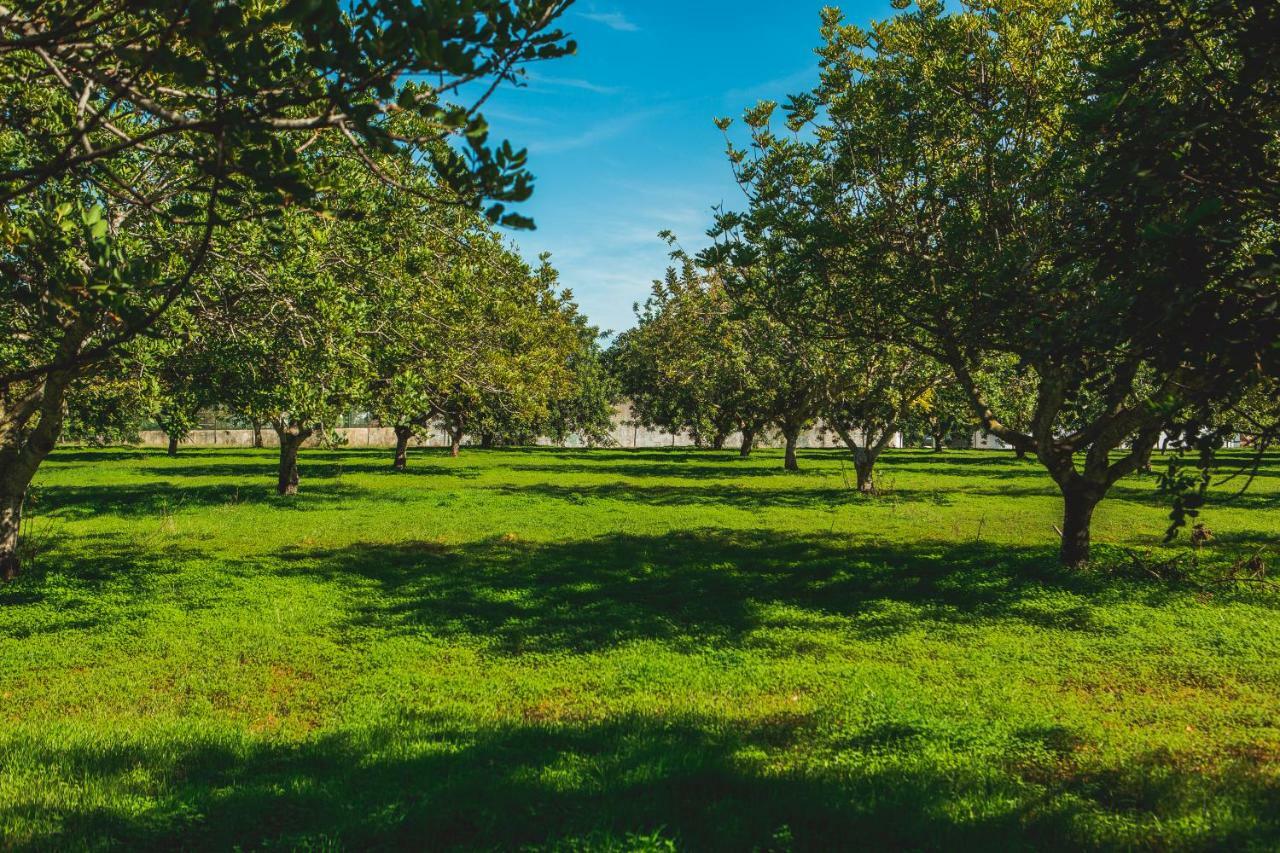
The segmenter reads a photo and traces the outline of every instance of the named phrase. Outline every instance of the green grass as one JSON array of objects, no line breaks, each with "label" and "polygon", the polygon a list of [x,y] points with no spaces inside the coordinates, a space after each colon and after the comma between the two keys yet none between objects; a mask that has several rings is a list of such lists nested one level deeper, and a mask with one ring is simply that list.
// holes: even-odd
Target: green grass
[{"label": "green grass", "polygon": [[[776,452],[740,462],[733,453],[519,451],[415,454],[409,473],[393,474],[387,451],[307,452],[299,498],[274,498],[271,451],[186,450],[176,460],[148,451],[61,449],[40,472],[31,541],[40,551],[29,574],[0,590],[0,848],[446,847],[599,849],[1064,848],[1280,849],[1280,596],[1261,588],[1209,583],[1210,568],[1271,547],[1280,535],[1280,459],[1272,458],[1248,495],[1206,516],[1217,535],[1190,580],[1157,580],[1133,571],[1066,574],[1053,567],[1057,493],[1038,467],[997,454],[896,452],[883,462],[881,499],[856,496],[839,453],[803,453],[801,474],[783,474]],[[1149,479],[1129,479],[1101,506],[1094,530],[1104,566],[1131,567],[1129,548],[1190,562],[1189,545],[1160,548],[1166,513]]]}]

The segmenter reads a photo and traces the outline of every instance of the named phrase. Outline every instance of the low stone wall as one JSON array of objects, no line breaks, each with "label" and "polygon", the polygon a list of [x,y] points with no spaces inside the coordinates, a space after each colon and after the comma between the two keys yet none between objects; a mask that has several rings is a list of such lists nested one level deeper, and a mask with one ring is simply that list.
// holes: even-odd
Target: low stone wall
[{"label": "low stone wall", "polygon": [[[692,447],[695,443],[691,435],[683,433],[676,435],[646,428],[635,423],[630,405],[625,401],[616,407],[613,420],[614,426],[610,434],[611,446],[633,448]],[[192,432],[181,444],[188,446],[205,447],[253,447],[253,429],[200,429]],[[373,427],[335,429],[349,447],[395,447],[396,439],[393,427]],[[819,427],[803,432],[798,441],[800,448],[842,447],[837,435]],[[443,430],[436,428],[422,433],[413,440],[412,447],[449,447],[450,438]],[[167,447],[168,436],[158,429],[140,433],[142,446]],[[777,431],[771,430],[757,438],[757,446],[782,447],[785,442]],[[261,430],[264,446],[278,446],[278,437],[269,425]],[[741,435],[736,433],[728,437],[725,447],[736,448],[741,445]],[[585,443],[580,436],[571,436],[565,444],[569,447],[582,447]],[[463,444],[479,444],[479,438],[466,436]],[[902,438],[898,435],[891,446],[902,447]],[[547,439],[536,442],[544,447],[555,443]],[[321,442],[313,437],[306,446],[314,447]]]},{"label": "low stone wall", "polygon": [[[252,429],[231,429],[205,430],[193,430],[180,444],[184,446],[205,447],[216,447],[220,446],[249,448],[253,446],[254,434]],[[395,447],[396,439],[394,429],[387,427],[358,427],[334,430],[348,447]],[[139,433],[141,445],[151,447],[167,447],[169,439],[164,432],[157,430],[147,430]],[[449,447],[449,438],[439,430],[418,437],[412,444],[416,446]],[[264,446],[275,447],[279,444],[275,431],[268,426],[261,431]],[[320,438],[314,437],[304,445],[310,447],[320,445]]]},{"label": "low stone wall", "polygon": [[[692,447],[695,441],[687,434],[674,435],[621,422],[609,433],[614,446],[630,449],[677,447]],[[221,429],[217,430],[195,430],[182,442],[182,446],[247,448],[253,446],[253,431],[249,429]],[[394,429],[386,427],[356,427],[335,430],[348,447],[367,447],[394,448],[396,441]],[[833,433],[812,428],[801,435],[798,443],[801,448],[841,447],[841,442]],[[451,441],[444,431],[434,430],[416,437],[410,445],[417,447],[448,447]],[[160,430],[140,432],[140,444],[149,447],[167,447],[169,437]],[[781,448],[784,443],[780,435],[772,432],[757,440],[757,446]],[[269,447],[279,446],[275,431],[266,427],[262,432],[263,444]],[[726,440],[726,448],[738,448],[742,437],[735,433]],[[585,444],[580,436],[571,436],[565,445],[569,447],[581,447]],[[479,438],[466,436],[463,444],[479,444]],[[312,438],[305,446],[314,447],[320,443],[318,438]],[[537,444],[550,447],[554,442],[541,438]],[[901,447],[900,435],[892,446]]]}]

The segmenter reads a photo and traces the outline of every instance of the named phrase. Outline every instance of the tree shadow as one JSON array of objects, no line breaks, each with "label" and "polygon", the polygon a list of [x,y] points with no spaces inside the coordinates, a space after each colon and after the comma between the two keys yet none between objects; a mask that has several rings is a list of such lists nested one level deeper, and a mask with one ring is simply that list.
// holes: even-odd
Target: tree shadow
[{"label": "tree shadow", "polygon": [[[1050,497],[1061,499],[1061,492],[1053,482],[1046,478],[1041,485],[1006,485],[998,487],[982,484],[945,487],[945,494],[977,496],[1012,499],[1030,497]],[[1158,491],[1154,481],[1140,476],[1135,476],[1117,483],[1108,491],[1104,501],[1124,501],[1168,510],[1170,503],[1169,496]],[[1210,490],[1203,508],[1206,512],[1218,509],[1243,509],[1264,511],[1280,509],[1280,493],[1264,493],[1255,489],[1241,494],[1231,494]],[[894,494],[910,495],[913,490],[895,490]]]},{"label": "tree shadow", "polygon": [[[35,766],[135,796],[54,806],[10,797],[0,808],[4,825],[43,825],[45,835],[10,839],[12,849],[77,847],[84,844],[129,849],[349,848],[360,849],[672,849],[719,850],[949,849],[1073,849],[1123,846],[1138,839],[1162,848],[1171,840],[1160,825],[1198,814],[1207,791],[1229,799],[1237,821],[1199,820],[1176,839],[1202,849],[1280,842],[1280,796],[1248,760],[1209,776],[1180,766],[1176,756],[1151,753],[1132,766],[1079,767],[1069,757],[1070,732],[1019,731],[1010,746],[1012,756],[1035,756],[1010,772],[995,772],[982,762],[947,763],[920,745],[944,743],[940,734],[897,723],[877,723],[819,748],[816,762],[784,761],[798,769],[772,769],[813,737],[821,721],[799,713],[743,722],[694,716],[631,716],[599,720],[540,718],[534,706],[519,720],[479,725],[439,715],[405,715],[395,721],[292,743],[239,737],[129,738],[55,746],[44,740],[8,739],[8,748]],[[1121,832],[1152,821],[1152,835],[1124,838]],[[138,767],[147,767],[158,782],[136,781]]]},{"label": "tree shadow", "polygon": [[503,653],[546,652],[586,653],[645,638],[702,647],[708,643],[768,645],[785,654],[804,650],[778,645],[804,643],[804,632],[761,630],[805,626],[815,615],[840,617],[843,631],[869,638],[911,631],[941,630],[1005,619],[1043,629],[1106,633],[1112,630],[1094,620],[1094,608],[1119,599],[1158,606],[1179,590],[1058,569],[1049,550],[975,544],[920,543],[914,546],[859,544],[837,535],[781,536],[774,532],[727,532],[708,530],[654,536],[614,535],[568,543],[526,543],[501,537],[455,547],[429,542],[352,546],[329,550],[290,550],[280,555],[283,572],[325,579],[352,591],[351,628],[476,639]]},{"label": "tree shadow", "polygon": [[69,447],[59,446],[54,449],[47,459],[51,463],[97,463],[104,462],[137,461],[150,458],[159,458],[165,451],[148,448],[124,448],[102,449]]},{"label": "tree shadow", "polygon": [[[828,510],[845,505],[874,503],[878,498],[860,493],[852,485],[815,487],[809,482],[799,482],[794,488],[773,488],[743,487],[730,483],[689,486],[672,484],[646,485],[631,483],[586,484],[578,486],[567,486],[542,483],[514,486],[494,486],[489,490],[509,496],[531,496],[578,505],[591,501],[606,500],[650,506],[725,506],[756,511],[771,508],[802,508]],[[920,490],[895,490],[890,499],[902,502],[920,502],[941,505],[951,502],[944,492]]]},{"label": "tree shadow", "polygon": [[62,485],[39,484],[31,508],[33,515],[47,515],[75,519],[89,518],[104,514],[133,518],[147,516],[159,517],[185,509],[246,504],[298,511],[304,511],[345,501],[367,499],[366,491],[352,484],[336,482],[303,482],[298,495],[285,498],[278,495],[265,477],[263,483],[245,484],[225,483],[196,485],[159,479],[142,484]]},{"label": "tree shadow", "polygon": [[[15,581],[0,586],[0,638],[22,640],[37,635],[89,629],[116,624],[132,614],[144,615],[153,608],[155,590],[181,576],[186,561],[203,556],[198,548],[159,537],[150,538],[106,533],[77,534],[73,550],[56,546],[23,564],[23,571]],[[187,610],[195,606],[186,601]]]},{"label": "tree shadow", "polygon": [[584,463],[520,464],[507,466],[509,470],[554,475],[574,474],[585,475],[606,475],[618,477],[678,479],[714,479],[737,480],[746,477],[795,477],[792,473],[784,472],[780,466],[767,468],[743,466],[735,455],[731,461],[727,456],[722,460],[705,463],[701,458],[683,463],[637,461],[633,463],[604,461]]}]

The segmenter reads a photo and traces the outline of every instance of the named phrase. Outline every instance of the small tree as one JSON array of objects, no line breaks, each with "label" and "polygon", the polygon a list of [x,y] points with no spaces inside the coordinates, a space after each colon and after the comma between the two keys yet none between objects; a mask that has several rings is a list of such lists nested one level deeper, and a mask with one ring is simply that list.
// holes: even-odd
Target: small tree
[{"label": "small tree", "polygon": [[864,493],[875,493],[874,467],[882,452],[889,447],[913,413],[929,406],[940,382],[941,368],[928,356],[896,346],[863,346],[850,353],[846,364],[847,378],[823,410],[823,421],[834,430],[853,455],[857,489]]}]

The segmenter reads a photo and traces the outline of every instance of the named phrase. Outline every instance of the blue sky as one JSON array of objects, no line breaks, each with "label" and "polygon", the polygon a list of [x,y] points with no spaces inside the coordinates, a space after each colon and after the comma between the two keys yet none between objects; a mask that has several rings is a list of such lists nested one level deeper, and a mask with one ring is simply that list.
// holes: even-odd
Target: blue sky
[{"label": "blue sky", "polygon": [[[561,23],[579,43],[578,55],[531,66],[527,87],[501,90],[484,110],[495,137],[529,149],[537,191],[521,211],[537,220],[537,230],[510,235],[530,260],[547,250],[584,311],[600,328],[620,331],[633,324],[632,304],[646,297],[651,283],[666,270],[668,249],[656,236],[661,229],[675,230],[686,249],[704,246],[713,204],[741,207],[741,193],[734,183],[723,150],[723,138],[712,122],[717,115],[739,117],[744,108],[763,98],[779,100],[816,82],[819,12],[830,0],[578,0]],[[861,23],[891,15],[890,3],[862,1],[839,4],[849,20]]]}]

